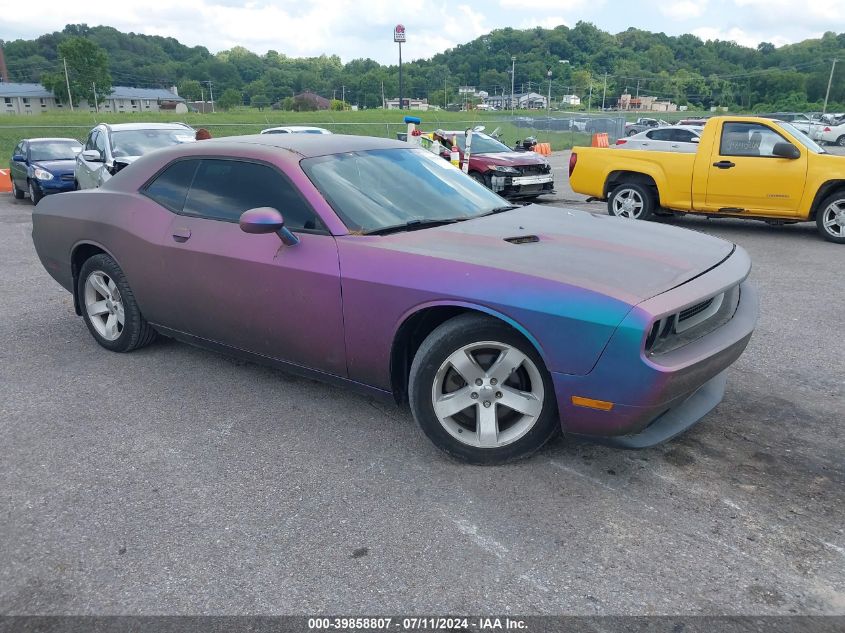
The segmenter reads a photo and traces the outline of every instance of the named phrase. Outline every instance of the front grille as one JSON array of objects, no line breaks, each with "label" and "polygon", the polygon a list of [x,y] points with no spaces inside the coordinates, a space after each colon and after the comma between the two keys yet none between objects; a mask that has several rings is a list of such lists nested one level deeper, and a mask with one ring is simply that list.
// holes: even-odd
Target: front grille
[{"label": "front grille", "polygon": [[740,299],[740,286],[736,285],[722,293],[673,314],[667,315],[654,323],[646,340],[646,351],[651,357],[670,352],[707,335],[727,323],[735,315]]},{"label": "front grille", "polygon": [[536,175],[545,174],[549,173],[550,169],[550,165],[527,165],[519,167],[521,174],[526,176],[531,175]]},{"label": "front grille", "polygon": [[711,298],[707,300],[691,307],[681,311],[678,316],[678,321],[682,322],[706,310],[712,304],[714,299]]}]

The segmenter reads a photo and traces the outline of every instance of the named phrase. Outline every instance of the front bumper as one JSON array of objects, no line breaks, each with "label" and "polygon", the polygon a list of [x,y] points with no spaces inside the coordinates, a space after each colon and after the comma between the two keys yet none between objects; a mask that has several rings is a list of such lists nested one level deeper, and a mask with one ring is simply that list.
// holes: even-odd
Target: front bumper
[{"label": "front bumper", "polygon": [[45,195],[69,191],[73,191],[75,189],[75,185],[72,175],[69,181],[61,178],[54,178],[50,180],[35,180],[36,183],[41,192]]},{"label": "front bumper", "polygon": [[[643,351],[643,333],[651,321],[670,305],[685,305],[678,298],[685,297],[691,301],[722,291],[746,275],[733,276],[747,263],[747,254],[734,255],[716,269],[674,290],[644,302],[632,310],[616,331],[592,371],[583,376],[552,373],[563,430],[568,433],[587,436],[632,448],[640,448],[662,442],[690,428],[720,402],[724,394],[726,370],[744,351],[752,335],[758,317],[758,298],[755,289],[746,281],[742,281],[740,301],[731,320],[695,341],[658,357],[647,357]],[[572,404],[573,395],[613,403],[611,410],[605,411]]]},{"label": "front bumper", "polygon": [[554,193],[553,175],[551,172],[546,174],[538,174],[518,176],[492,174],[491,179],[491,187],[494,192],[498,193],[504,197],[511,197],[534,196],[544,194],[550,194]]}]

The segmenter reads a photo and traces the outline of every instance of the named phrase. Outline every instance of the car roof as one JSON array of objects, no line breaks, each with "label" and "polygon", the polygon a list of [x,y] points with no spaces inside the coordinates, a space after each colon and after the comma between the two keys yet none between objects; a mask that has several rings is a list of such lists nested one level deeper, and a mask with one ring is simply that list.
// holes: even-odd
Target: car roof
[{"label": "car roof", "polygon": [[203,147],[214,146],[223,146],[247,144],[278,148],[287,150],[306,158],[334,154],[381,149],[413,148],[414,146],[402,141],[376,137],[338,134],[320,135],[291,134],[287,135],[257,134],[244,136],[222,137],[202,141]]},{"label": "car roof", "polygon": [[76,139],[72,138],[60,137],[40,137],[36,138],[32,138],[22,139],[22,141],[31,143],[38,142],[48,142],[63,141],[74,142],[80,144],[82,143]]},{"label": "car roof", "polygon": [[153,130],[157,129],[166,130],[181,130],[192,129],[188,125],[180,123],[121,123],[117,124],[99,124],[113,131],[138,130]]},{"label": "car roof", "polygon": [[278,126],[267,128],[261,132],[266,132],[270,130],[288,130],[292,131],[313,130],[324,130],[325,128],[314,126],[303,126],[294,125],[290,126]]}]

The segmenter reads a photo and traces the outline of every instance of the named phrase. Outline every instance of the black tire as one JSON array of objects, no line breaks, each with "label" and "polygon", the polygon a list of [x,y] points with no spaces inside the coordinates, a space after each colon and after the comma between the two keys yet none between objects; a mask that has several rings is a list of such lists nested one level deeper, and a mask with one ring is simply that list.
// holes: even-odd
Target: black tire
[{"label": "black tire", "polygon": [[[613,216],[630,217],[633,219],[644,220],[649,220],[657,208],[656,197],[652,188],[642,184],[633,182],[627,183],[623,182],[615,187],[609,196],[607,204],[608,208],[608,213]],[[621,216],[615,210],[615,201],[621,196],[626,196],[629,195],[639,196],[642,201],[642,209],[634,215],[628,216]]]},{"label": "black tire", "polygon": [[835,211],[827,211],[831,206],[835,204],[845,213],[845,190],[840,190],[826,197],[820,204],[816,213],[816,218],[817,230],[823,238],[831,242],[839,244],[845,244],[845,226],[838,223],[825,228],[825,222],[831,220],[831,215],[835,215]]},{"label": "black tire", "polygon": [[841,147],[845,147],[845,135],[841,135],[836,141],[836,145],[840,146]]},{"label": "black tire", "polygon": [[[474,314],[466,314],[454,318],[442,324],[428,336],[417,351],[412,364],[409,381],[409,399],[413,415],[425,435],[441,450],[453,458],[476,465],[494,465],[526,457],[537,451],[561,429],[554,390],[549,374],[536,350],[517,332],[497,319]],[[486,448],[472,446],[456,439],[443,425],[436,414],[432,400],[432,391],[438,379],[438,371],[450,355],[466,345],[490,341],[518,349],[532,362],[542,380],[543,390],[542,408],[531,426],[521,437],[501,446]],[[518,370],[511,375],[516,376],[522,370]]]},{"label": "black tire", "polygon": [[14,179],[11,180],[13,193],[14,198],[19,200],[24,199],[25,195],[24,191],[19,189],[15,183]]},{"label": "black tire", "polygon": [[638,133],[636,129],[633,129],[626,132],[626,136],[630,137],[633,136]]},{"label": "black tire", "polygon": [[[138,304],[122,270],[112,258],[105,254],[97,254],[85,261],[80,270],[76,286],[77,297],[87,327],[94,338],[102,347],[115,352],[128,352],[148,345],[156,339],[156,332],[146,321],[140,311]],[[106,339],[97,331],[86,309],[85,294],[85,282],[93,273],[101,273],[114,282],[118,289],[124,312],[124,324],[118,337],[113,340]]]},{"label": "black tire", "polygon": [[43,198],[43,194],[38,184],[30,179],[28,182],[28,189],[30,196],[31,201],[33,205],[37,205],[39,201]]},{"label": "black tire", "polygon": [[479,172],[475,171],[470,171],[469,176],[474,180],[489,189],[491,187],[488,183],[487,179],[484,175]]}]

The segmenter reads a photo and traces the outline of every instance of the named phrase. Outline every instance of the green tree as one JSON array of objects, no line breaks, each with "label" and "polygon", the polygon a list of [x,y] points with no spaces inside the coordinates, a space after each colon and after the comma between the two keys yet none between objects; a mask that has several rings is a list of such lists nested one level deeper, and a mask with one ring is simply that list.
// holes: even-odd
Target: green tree
[{"label": "green tree", "polygon": [[104,49],[86,38],[78,36],[65,39],[57,47],[59,57],[67,62],[67,83],[64,72],[43,73],[41,80],[42,85],[53,93],[60,102],[67,102],[68,81],[72,100],[75,105],[84,100],[94,104],[94,85],[99,96],[112,94],[112,80],[108,68],[108,57]]},{"label": "green tree", "polygon": [[227,88],[219,98],[217,102],[218,107],[223,110],[227,110],[243,105],[243,99],[240,91],[233,88]]},{"label": "green tree", "polygon": [[178,84],[179,95],[189,101],[198,101],[202,98],[203,92],[202,87],[199,81],[191,79],[186,79]]},{"label": "green tree", "polygon": [[342,111],[347,109],[347,105],[344,101],[336,99],[331,99],[330,109],[333,111]]},{"label": "green tree", "polygon": [[270,105],[270,100],[267,95],[261,94],[251,96],[250,105],[257,108],[261,111]]}]

